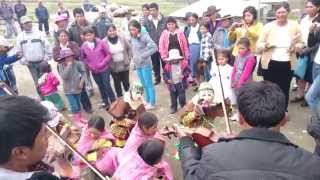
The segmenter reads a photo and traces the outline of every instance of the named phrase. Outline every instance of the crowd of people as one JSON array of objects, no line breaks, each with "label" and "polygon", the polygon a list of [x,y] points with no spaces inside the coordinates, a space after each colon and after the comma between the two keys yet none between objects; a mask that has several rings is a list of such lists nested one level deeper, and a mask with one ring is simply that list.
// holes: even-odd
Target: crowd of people
[{"label": "crowd of people", "polygon": [[[220,9],[213,5],[208,7],[202,15],[191,12],[186,13],[184,20],[185,26],[181,28],[177,18],[163,15],[157,3],[144,4],[141,9],[143,14],[137,18],[127,16],[124,20],[124,28],[117,27],[105,7],[99,7],[99,17],[92,23],[88,21],[82,8],[74,8],[71,14],[59,0],[55,21],[56,28],[52,33],[54,43],[53,48],[48,40],[49,30],[49,11],[40,0],[34,14],[39,22],[39,30],[33,28],[32,18],[26,16],[26,6],[20,1],[15,5],[9,19],[8,6],[5,1],[1,2],[0,15],[9,25],[15,11],[23,32],[17,32],[16,45],[12,46],[3,36],[0,40],[0,180],[11,180],[60,179],[81,179],[86,169],[97,171],[99,175],[112,177],[117,180],[164,179],[171,180],[175,178],[170,165],[164,157],[167,141],[166,136],[173,134],[179,137],[178,153],[184,179],[320,179],[320,172],[318,168],[320,164],[320,94],[318,85],[320,81],[319,71],[320,61],[320,0],[306,0],[304,12],[299,22],[289,19],[290,5],[286,2],[277,3],[268,19],[268,23],[264,24],[259,21],[257,8],[250,6],[245,8],[240,19],[227,14],[220,14]],[[315,153],[310,153],[291,142],[279,131],[289,119],[288,104],[302,102],[301,106],[310,106],[312,119],[307,125],[308,132],[315,140],[316,144]],[[180,125],[160,129],[158,119],[152,111],[156,110],[159,102],[155,86],[162,86],[161,80],[166,84],[170,98],[169,113],[177,115]],[[39,100],[20,95],[16,84],[15,75],[12,66],[17,61],[27,67],[32,78]],[[241,131],[238,135],[231,134],[225,135],[212,131],[214,118],[226,116],[239,123]],[[94,94],[92,78],[97,86],[101,99],[99,107],[106,110],[112,117],[108,126],[104,117],[95,114],[91,98]],[[293,77],[297,86],[297,97],[289,98]],[[195,94],[189,101],[185,95],[189,86],[194,87]],[[137,74],[138,82],[130,82],[132,70]],[[68,103],[65,103],[58,89],[59,85],[63,87],[63,91]],[[255,71],[264,81],[257,82],[255,78]],[[66,112],[70,112],[70,121],[61,114]],[[64,143],[68,143],[77,150],[66,148]],[[53,65],[57,65],[57,71],[52,70]],[[204,134],[210,134],[204,141]],[[70,22],[72,14],[75,22]],[[15,52],[10,51],[15,46]]]}]

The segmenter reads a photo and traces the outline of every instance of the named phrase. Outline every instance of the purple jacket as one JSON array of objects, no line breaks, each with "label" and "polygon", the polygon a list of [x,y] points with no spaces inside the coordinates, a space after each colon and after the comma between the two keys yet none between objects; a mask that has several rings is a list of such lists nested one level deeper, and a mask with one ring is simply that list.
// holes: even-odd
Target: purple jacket
[{"label": "purple jacket", "polygon": [[104,42],[99,39],[96,39],[96,41],[94,49],[91,49],[89,48],[87,43],[83,43],[81,47],[81,58],[80,58],[89,68],[94,74],[103,72],[109,68],[112,56],[109,49],[109,46]]}]

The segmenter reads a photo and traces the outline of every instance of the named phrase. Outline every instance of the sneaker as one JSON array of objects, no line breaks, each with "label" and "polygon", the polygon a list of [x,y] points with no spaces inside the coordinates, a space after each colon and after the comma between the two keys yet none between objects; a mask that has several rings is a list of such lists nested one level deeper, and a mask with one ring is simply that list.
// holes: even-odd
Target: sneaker
[{"label": "sneaker", "polygon": [[147,110],[151,110],[155,109],[155,106],[153,105],[148,104],[146,105],[145,106],[146,111]]},{"label": "sneaker", "polygon": [[304,100],[304,99],[303,95],[302,97],[297,97],[297,96],[290,100],[291,103],[295,103],[300,102]]}]

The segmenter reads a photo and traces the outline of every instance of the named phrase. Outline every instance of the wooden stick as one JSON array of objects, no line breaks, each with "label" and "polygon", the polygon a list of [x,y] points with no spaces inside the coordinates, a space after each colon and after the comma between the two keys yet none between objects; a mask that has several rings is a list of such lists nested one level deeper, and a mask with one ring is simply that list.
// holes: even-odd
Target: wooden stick
[{"label": "wooden stick", "polygon": [[[214,60],[218,70],[218,74],[220,83],[222,98],[223,98],[222,101],[222,106],[224,114],[226,129],[227,134],[230,135],[232,132],[230,124],[230,122],[227,111],[225,101],[225,96],[222,82],[220,69],[218,64],[216,60],[215,59],[214,57],[213,60]],[[214,50],[212,50],[212,56],[215,56]]]},{"label": "wooden stick", "polygon": [[83,161],[81,162],[83,162],[98,176],[103,180],[110,180],[110,178],[109,177],[105,177],[99,170],[92,165],[91,164],[86,158],[73,147],[68,143],[57,133],[50,127],[47,124],[46,127],[59,141],[69,149]]}]

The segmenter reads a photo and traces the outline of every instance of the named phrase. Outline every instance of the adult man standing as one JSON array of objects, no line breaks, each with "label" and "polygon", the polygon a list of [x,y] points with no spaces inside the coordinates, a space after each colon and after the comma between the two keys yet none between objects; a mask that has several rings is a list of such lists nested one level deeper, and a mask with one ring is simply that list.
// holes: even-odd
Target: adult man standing
[{"label": "adult man standing", "polygon": [[16,15],[19,23],[21,27],[21,25],[20,20],[22,16],[25,16],[27,12],[27,8],[26,7],[22,2],[23,1],[19,0],[17,2],[17,4],[15,4],[14,9]]},{"label": "adult man standing", "polygon": [[42,179],[48,179],[57,180],[60,179],[48,173],[37,171],[33,171],[30,167],[36,164],[44,158],[48,145],[48,132],[46,129],[45,124],[50,118],[49,114],[46,108],[37,101],[33,99],[23,96],[6,96],[0,98],[0,165],[0,180],[15,180],[38,179],[34,177],[42,177]]},{"label": "adult man standing", "polygon": [[106,35],[107,31],[106,33],[107,27],[108,27],[112,24],[113,20],[109,16],[106,8],[102,7],[99,7],[99,17],[94,21],[93,26],[97,37],[101,39],[103,39]]},{"label": "adult man standing", "polygon": [[308,152],[289,141],[280,131],[280,127],[285,125],[287,120],[285,95],[277,85],[269,82],[252,82],[241,87],[238,94],[237,101],[239,109],[239,122],[242,129],[239,135],[231,139],[222,139],[217,143],[208,145],[200,149],[194,145],[192,138],[188,136],[180,129],[178,130],[180,137],[181,135],[179,152],[184,178],[186,180],[197,180],[204,179],[208,180],[219,179],[235,179],[239,180],[260,179],[288,179],[293,180],[320,179],[320,170],[319,172],[320,161],[319,157]]},{"label": "adult man standing", "polygon": [[[161,34],[166,27],[166,20],[164,16],[160,13],[159,9],[159,5],[156,3],[152,3],[149,5],[150,13],[151,14],[147,20],[145,20],[145,26],[147,31],[154,42],[159,46],[159,41]],[[159,84],[161,81],[161,74],[160,76],[161,69],[161,65],[162,63],[162,68],[164,68],[164,61],[162,61],[160,57],[160,53],[158,51],[151,56],[154,74],[155,76],[155,85]]]},{"label": "adult man standing", "polygon": [[2,0],[1,2],[0,11],[0,15],[4,20],[6,24],[6,38],[11,38],[12,34],[15,33],[13,34],[17,35],[17,32],[15,27],[14,26],[14,13],[13,9],[9,6],[5,0]]},{"label": "adult man standing", "polygon": [[43,33],[36,30],[33,30],[32,24],[32,20],[28,17],[27,16],[23,16],[22,18],[21,16],[21,23],[23,27],[23,31],[18,35],[17,40],[17,51],[22,53],[23,56],[21,60],[21,63],[27,66],[32,76],[34,82],[37,88],[38,80],[40,77],[40,64],[41,62],[50,60],[50,58],[51,54],[49,45],[47,40]]},{"label": "adult man standing", "polygon": [[209,32],[213,35],[215,32],[218,26],[219,25],[217,19],[216,21],[217,17],[217,13],[221,10],[219,9],[217,9],[216,6],[209,6],[207,9],[207,14],[210,18],[209,27]]},{"label": "adult man standing", "polygon": [[38,6],[35,10],[35,14],[38,20],[39,25],[39,29],[41,32],[43,28],[42,27],[44,26],[45,31],[48,36],[49,34],[49,21],[48,23],[49,18],[49,14],[47,9],[43,4],[42,0],[39,0],[38,2]]}]

